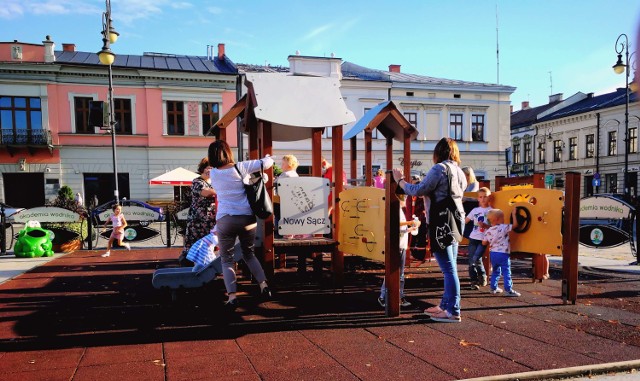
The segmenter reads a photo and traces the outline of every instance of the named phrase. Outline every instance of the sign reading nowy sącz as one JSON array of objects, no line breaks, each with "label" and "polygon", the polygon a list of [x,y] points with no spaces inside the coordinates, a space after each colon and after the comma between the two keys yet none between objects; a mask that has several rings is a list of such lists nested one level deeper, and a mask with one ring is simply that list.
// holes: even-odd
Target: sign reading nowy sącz
[{"label": "sign reading nowy s\u0105cz", "polygon": [[[159,219],[160,214],[153,210],[138,206],[123,206],[122,211],[124,216],[127,221],[154,221]],[[103,212],[98,215],[99,221],[103,222],[107,220],[113,212],[110,208]]]},{"label": "sign reading nowy s\u0105cz", "polygon": [[594,196],[581,199],[580,202],[580,219],[631,219],[631,209],[630,205],[623,201],[609,196]]},{"label": "sign reading nowy s\u0105cz", "polygon": [[279,197],[280,197],[280,219],[277,223],[279,234],[285,235],[308,234],[326,234],[330,232],[330,222],[328,216],[329,179],[314,177],[295,177],[289,178],[277,179],[276,183]]},{"label": "sign reading nowy s\u0105cz", "polygon": [[43,223],[59,223],[76,222],[80,221],[81,217],[78,213],[64,208],[43,206],[29,209],[26,209],[12,215],[15,222],[21,223],[25,223],[30,220],[34,220]]}]

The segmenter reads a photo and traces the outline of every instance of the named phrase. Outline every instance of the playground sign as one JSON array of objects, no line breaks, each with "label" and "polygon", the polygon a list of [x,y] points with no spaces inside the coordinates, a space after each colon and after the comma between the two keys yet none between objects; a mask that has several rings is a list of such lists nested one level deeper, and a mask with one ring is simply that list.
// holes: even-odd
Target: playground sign
[{"label": "playground sign", "polygon": [[317,177],[299,177],[295,178],[285,178],[276,180],[277,191],[280,198],[280,219],[278,222],[278,233],[282,235],[309,234],[325,234],[329,233],[331,227],[328,216],[328,197],[330,188],[328,179]]},{"label": "playground sign", "polygon": [[625,202],[612,197],[602,196],[592,196],[594,197],[583,198],[580,202],[580,218],[583,219],[587,218],[592,219],[629,219],[631,216],[631,207]]},{"label": "playground sign", "polygon": [[76,222],[80,222],[81,216],[77,213],[67,209],[56,207],[48,207],[39,207],[23,210],[12,215],[15,222],[21,223],[25,223],[30,220],[34,220],[43,223],[55,223]]}]

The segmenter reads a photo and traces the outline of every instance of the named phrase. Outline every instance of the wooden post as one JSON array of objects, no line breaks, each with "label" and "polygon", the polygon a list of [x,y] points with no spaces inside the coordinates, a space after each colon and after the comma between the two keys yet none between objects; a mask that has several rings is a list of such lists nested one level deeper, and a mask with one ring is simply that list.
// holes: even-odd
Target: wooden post
[{"label": "wooden post", "polygon": [[352,182],[351,186],[356,186],[358,185],[357,180],[357,168],[358,170],[357,163],[357,144],[356,137],[354,137],[350,139],[350,170]]},{"label": "wooden post", "polygon": [[322,175],[321,161],[322,155],[322,147],[321,145],[323,128],[314,128],[312,132],[312,146],[311,175],[314,177],[321,177]]},{"label": "wooden post", "polygon": [[364,138],[365,152],[365,186],[372,186],[373,182],[372,181],[372,132],[365,129],[364,134],[365,140]]},{"label": "wooden post", "polygon": [[[341,210],[339,204],[339,200],[340,193],[344,190],[343,177],[344,170],[343,141],[343,125],[332,127],[332,151],[333,169],[334,183],[335,181],[333,196],[333,214],[332,218],[333,222],[333,240],[339,241],[341,232],[340,219]],[[334,278],[334,283],[335,287],[343,288],[344,282],[344,253],[336,248],[333,252],[332,257],[332,266]]]},{"label": "wooden post", "polygon": [[[389,170],[393,169],[393,138],[389,137],[390,138],[386,138],[386,170]],[[409,179],[408,175],[406,179]]]},{"label": "wooden post", "polygon": [[385,200],[385,268],[385,284],[387,289],[385,310],[386,316],[391,317],[399,316],[400,312],[400,266],[404,266],[404,263],[400,263],[399,245],[400,203],[395,193],[398,185],[393,178],[392,171],[387,171],[386,175]]},{"label": "wooden post", "polygon": [[535,173],[532,175],[533,179],[534,180],[532,180],[534,188],[542,188],[542,189],[546,188],[544,181],[545,174],[543,173]]},{"label": "wooden post", "polygon": [[[263,242],[265,273],[269,279],[273,277],[275,260],[274,249],[274,216],[272,215],[263,221]],[[261,121],[261,139],[262,147],[261,157],[268,155],[272,155],[273,151],[272,146],[272,126],[271,122]],[[273,167],[272,167],[264,171],[268,176],[268,180],[266,184],[269,196],[273,199]]]},{"label": "wooden post", "polygon": [[565,198],[563,230],[563,250],[562,273],[562,299],[565,304],[569,301],[575,305],[577,298],[578,272],[578,254],[579,232],[580,186],[580,174],[576,172],[567,172],[565,175]]},{"label": "wooden post", "polygon": [[494,191],[500,191],[503,185],[505,178],[504,176],[496,176],[495,179],[495,186]]}]

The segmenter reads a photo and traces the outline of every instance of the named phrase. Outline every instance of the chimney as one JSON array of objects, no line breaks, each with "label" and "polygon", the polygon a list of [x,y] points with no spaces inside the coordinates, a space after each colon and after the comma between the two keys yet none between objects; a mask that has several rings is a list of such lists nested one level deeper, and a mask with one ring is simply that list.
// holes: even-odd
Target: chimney
[{"label": "chimney", "polygon": [[522,110],[529,109],[529,101],[522,101],[522,105],[521,108]]},{"label": "chimney", "polygon": [[50,39],[52,38],[48,35],[47,34],[45,41],[43,41],[44,49],[44,62],[46,63],[50,63],[55,62],[56,58],[55,57],[55,51],[54,53],[55,43]]},{"label": "chimney", "polygon": [[401,65],[398,65],[393,64],[389,65],[389,72],[401,73],[399,72],[401,72],[400,67],[401,69]]},{"label": "chimney", "polygon": [[510,105],[510,113],[513,113],[513,105]]},{"label": "chimney", "polygon": [[223,60],[225,55],[225,44],[221,43],[219,43],[218,46],[218,58],[219,60]]},{"label": "chimney", "polygon": [[554,94],[549,96],[549,102],[550,104],[555,102],[559,102],[563,100],[563,93],[557,93],[559,94]]},{"label": "chimney", "polygon": [[75,44],[69,43],[62,43],[63,51],[70,52],[75,52],[75,48],[76,48]]}]

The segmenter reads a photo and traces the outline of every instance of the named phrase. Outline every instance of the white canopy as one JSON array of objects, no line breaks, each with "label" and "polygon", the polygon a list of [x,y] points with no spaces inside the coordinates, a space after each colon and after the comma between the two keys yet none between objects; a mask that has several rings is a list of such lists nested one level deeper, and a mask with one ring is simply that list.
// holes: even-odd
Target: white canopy
[{"label": "white canopy", "polygon": [[326,77],[294,76],[277,73],[247,73],[245,83],[251,93],[255,94],[254,112],[257,120],[268,121],[272,123],[272,141],[293,141],[311,138],[312,128],[320,128],[344,125],[355,121],[355,115],[347,108],[340,92],[340,83],[338,79]]},{"label": "white canopy", "polygon": [[186,169],[179,167],[164,174],[149,180],[149,184],[154,185],[162,185],[185,186],[191,186],[193,179],[199,176],[198,174]]}]

